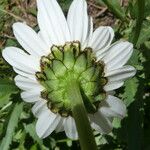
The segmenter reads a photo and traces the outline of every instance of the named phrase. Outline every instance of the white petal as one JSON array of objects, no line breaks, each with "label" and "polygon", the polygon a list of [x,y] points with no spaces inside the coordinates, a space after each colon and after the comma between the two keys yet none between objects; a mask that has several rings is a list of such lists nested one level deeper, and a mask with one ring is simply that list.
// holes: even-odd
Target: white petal
[{"label": "white petal", "polygon": [[116,93],[116,92],[112,90],[113,91],[108,91],[107,94],[111,95],[115,95]]},{"label": "white petal", "polygon": [[26,102],[32,103],[40,100],[41,98],[41,91],[44,89],[40,89],[40,90],[37,88],[36,88],[33,90],[25,91],[21,93],[21,95],[22,99]]},{"label": "white petal", "polygon": [[32,90],[36,89],[41,90],[42,88],[42,87],[36,79],[32,80],[34,79],[27,78],[19,75],[15,77],[15,82],[18,87],[23,90]]},{"label": "white petal", "polygon": [[93,115],[89,115],[92,122],[93,122],[92,125],[93,128],[101,133],[107,134],[111,132],[112,128],[112,124],[110,120],[108,120],[110,119],[106,117],[101,111],[100,109],[98,112]]},{"label": "white petal", "polygon": [[118,98],[114,96],[108,95],[107,99],[102,102],[102,105],[100,109],[103,114],[104,114],[108,117],[117,117],[123,119],[121,118],[125,117],[126,113],[126,107],[124,103]]},{"label": "white petal", "polygon": [[52,43],[48,41],[48,37],[46,32],[45,35],[43,32],[39,31],[38,33],[38,37],[44,42],[49,49],[48,52],[48,54],[51,52],[49,51],[52,45]]},{"label": "white petal", "polygon": [[62,117],[61,117],[60,121],[57,126],[55,130],[57,133],[60,132],[64,131],[64,123],[66,119]]},{"label": "white petal", "polygon": [[44,138],[51,134],[55,129],[58,123],[59,123],[60,118],[61,117],[51,112],[49,111],[51,110],[45,110],[45,112],[44,112],[40,115],[36,125],[36,130],[37,134],[40,138]]},{"label": "white petal", "polygon": [[4,49],[2,53],[2,54],[6,61],[14,67],[18,69],[27,73],[33,74],[38,71],[40,71],[39,63],[37,63],[37,61],[24,52],[20,49],[18,48],[12,47],[8,47]]},{"label": "white petal", "polygon": [[35,117],[36,115],[37,119],[44,111],[48,109],[47,105],[46,102],[47,104],[46,100],[42,99],[38,101],[37,101],[32,108],[32,111]]},{"label": "white petal", "polygon": [[90,18],[89,21],[89,27],[88,32],[89,30],[88,34],[89,38],[88,36],[89,40],[92,38],[93,32],[93,18],[92,17],[88,17]]},{"label": "white petal", "polygon": [[119,41],[121,42],[118,42],[114,44],[110,47],[106,56],[104,56],[103,60],[106,65],[106,72],[112,70],[117,69],[121,67],[128,61],[132,54],[133,50],[133,45],[131,43],[127,42]]},{"label": "white petal", "polygon": [[26,77],[30,79],[34,79],[33,80],[35,79],[35,75],[34,74],[30,74],[20,70],[14,67],[13,66],[13,70],[18,74],[22,76]]},{"label": "white petal", "polygon": [[45,43],[39,38],[37,34],[33,29],[26,25],[22,23],[15,23],[13,26],[13,28],[14,34],[18,41],[25,50],[30,54],[39,56],[43,56],[43,55],[48,53],[49,49]]},{"label": "white petal", "polygon": [[92,37],[93,33],[93,18],[91,17],[89,17],[89,21],[88,34],[87,33],[88,36],[86,41],[84,41],[86,42],[81,45],[83,47],[81,47],[83,51],[87,46],[88,48],[88,44]]},{"label": "white petal", "polygon": [[68,13],[67,20],[69,27],[72,39],[73,40],[77,40],[81,42],[83,45],[86,40],[88,35],[88,30],[89,24],[88,26],[89,21],[87,11],[87,4],[85,0],[74,0],[71,5]]},{"label": "white petal", "polygon": [[108,77],[109,82],[119,81],[123,81],[134,76],[136,72],[135,68],[131,66],[123,66],[123,67],[119,69],[113,70],[105,74],[105,77]]},{"label": "white petal", "polygon": [[38,21],[40,28],[41,32],[43,32],[47,34],[49,38],[49,42],[50,41],[54,44],[63,44],[67,41],[70,41],[70,35],[67,23],[63,13],[61,9],[56,0],[37,0],[38,12]]},{"label": "white petal", "polygon": [[104,48],[106,51],[106,47],[107,49],[110,45],[113,39],[114,35],[113,29],[110,27],[100,26],[102,27],[100,27],[94,31],[93,35],[90,41],[89,46],[92,47],[93,51],[98,53],[96,54],[99,55],[103,53],[104,53]]},{"label": "white petal", "polygon": [[78,139],[78,136],[76,127],[74,119],[72,117],[68,117],[68,119],[67,117],[64,123],[64,126],[65,132],[68,138],[69,137],[70,139],[74,139],[74,140]]},{"label": "white petal", "polygon": [[114,90],[120,88],[122,85],[123,87],[124,82],[122,81],[117,81],[115,82],[108,82],[104,87],[104,89],[106,92]]}]

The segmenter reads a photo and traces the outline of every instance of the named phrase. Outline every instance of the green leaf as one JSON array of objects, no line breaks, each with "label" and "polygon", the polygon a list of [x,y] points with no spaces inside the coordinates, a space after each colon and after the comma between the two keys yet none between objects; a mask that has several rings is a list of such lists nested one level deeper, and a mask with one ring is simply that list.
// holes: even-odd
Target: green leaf
[{"label": "green leaf", "polygon": [[135,87],[137,91],[135,96],[135,100],[128,108],[128,115],[126,129],[127,127],[127,138],[128,150],[139,150],[143,149],[143,145],[142,147],[143,141],[143,119],[144,109],[143,111],[144,103],[143,99],[144,89],[144,80],[140,79],[138,88]]},{"label": "green leaf", "polygon": [[0,17],[2,21],[1,20],[0,23],[0,31],[2,31],[5,24],[5,21],[3,21],[5,19],[5,15],[1,10],[2,9],[6,9],[4,8],[8,6],[8,1],[6,0],[1,0],[0,2]]},{"label": "green leaf", "polygon": [[150,16],[150,0],[146,0],[145,10],[145,14],[146,18],[148,16]]},{"label": "green leaf", "polygon": [[16,126],[17,127],[21,113],[23,109],[23,103],[19,104],[17,104],[15,105],[10,117],[9,122],[7,128],[6,134],[4,138],[2,140],[2,144],[1,142],[0,149],[3,150],[8,150],[10,145],[12,141],[13,136],[15,131]]},{"label": "green leaf", "polygon": [[138,86],[138,82],[137,78],[133,78],[125,82],[125,87],[123,96],[125,104],[127,105],[125,106],[129,106],[135,99],[135,97],[137,90]]},{"label": "green leaf", "polygon": [[15,86],[14,82],[13,82],[9,80],[7,80],[1,79],[0,82],[0,107],[2,107],[6,104],[11,100],[11,95],[17,93],[18,92],[18,88]]},{"label": "green leaf", "polygon": [[59,0],[59,4],[60,4],[64,12],[67,12],[72,1],[73,0]]},{"label": "green leaf", "polygon": [[11,99],[11,94],[6,92],[1,93],[0,91],[0,107],[2,107],[8,103]]},{"label": "green leaf", "polygon": [[0,92],[15,92],[19,89],[15,86],[15,83],[9,80],[3,79],[1,79],[0,82]]},{"label": "green leaf", "polygon": [[127,64],[128,65],[134,66],[136,69],[137,70],[142,70],[143,69],[143,65],[141,64],[143,57],[139,50],[138,49],[134,49],[133,52],[133,53],[130,59]]},{"label": "green leaf", "polygon": [[129,5],[128,6],[130,13],[130,14],[133,19],[137,18],[138,12],[138,7],[137,0],[129,0]]},{"label": "green leaf", "polygon": [[121,20],[124,21],[126,16],[125,13],[124,7],[123,9],[120,5],[120,0],[102,0],[108,7],[112,12],[113,13],[115,13],[113,14]]},{"label": "green leaf", "polygon": [[27,133],[32,137],[34,141],[41,145],[43,144],[42,140],[37,136],[35,129],[35,123],[33,123],[26,125],[25,123],[24,125],[25,129],[26,133]]},{"label": "green leaf", "polygon": [[41,150],[46,150],[47,148],[43,145],[43,141],[37,136],[35,129],[35,123],[33,123],[26,125],[25,123],[24,125],[25,129],[26,133],[27,133],[32,137],[34,141],[38,143],[41,148]]},{"label": "green leaf", "polygon": [[146,20],[148,21],[144,21],[143,24],[141,32],[138,40],[137,45],[138,47],[145,42],[150,38],[150,21]]},{"label": "green leaf", "polygon": [[139,50],[135,49],[134,48],[133,53],[129,61],[128,60],[128,65],[136,66],[136,68],[139,64],[140,66],[139,59],[139,54],[140,54]]}]

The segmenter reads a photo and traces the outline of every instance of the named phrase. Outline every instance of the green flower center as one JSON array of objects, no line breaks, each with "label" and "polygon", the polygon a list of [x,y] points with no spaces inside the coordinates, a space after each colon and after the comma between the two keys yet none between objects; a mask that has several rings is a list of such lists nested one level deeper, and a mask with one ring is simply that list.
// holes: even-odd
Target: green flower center
[{"label": "green flower center", "polygon": [[69,42],[71,43],[67,43],[63,46],[52,46],[51,51],[51,53],[47,56],[43,56],[41,59],[41,72],[37,72],[36,75],[37,79],[45,88],[45,90],[41,92],[41,97],[47,100],[47,105],[50,110],[55,113],[59,113],[61,116],[66,117],[73,114],[72,113],[71,106],[73,102],[69,97],[67,93],[68,84],[72,78],[73,79],[76,80],[79,84],[85,107],[88,113],[94,113],[98,110],[100,102],[106,98],[106,95],[104,90],[103,89],[104,85],[107,83],[107,79],[104,76],[104,64],[101,62],[96,62],[96,60],[91,48],[85,48],[82,52],[81,50],[80,43],[78,42]]}]

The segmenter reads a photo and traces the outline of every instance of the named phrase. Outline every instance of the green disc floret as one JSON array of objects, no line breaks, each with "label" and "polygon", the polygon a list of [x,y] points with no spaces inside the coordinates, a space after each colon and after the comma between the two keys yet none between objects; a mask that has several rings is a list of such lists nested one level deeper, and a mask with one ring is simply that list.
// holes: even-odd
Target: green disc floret
[{"label": "green disc floret", "polygon": [[41,97],[47,100],[47,105],[50,110],[55,113],[59,113],[61,116],[66,117],[70,115],[72,115],[72,106],[73,102],[69,97],[67,92],[68,84],[71,80],[74,80],[79,84],[84,104],[88,113],[95,113],[97,110],[101,101],[105,99],[106,97],[105,91],[103,89],[104,85],[108,82],[106,78],[104,78],[104,64],[100,62],[96,62],[95,59],[96,60],[93,53],[91,48],[85,48],[82,52],[81,50],[80,43],[78,42],[70,42],[68,43],[67,43],[63,46],[52,46],[51,51],[51,53],[47,56],[43,56],[40,63],[41,65],[41,71],[36,73],[37,80],[39,81],[41,85],[45,87],[45,90],[41,92]]}]

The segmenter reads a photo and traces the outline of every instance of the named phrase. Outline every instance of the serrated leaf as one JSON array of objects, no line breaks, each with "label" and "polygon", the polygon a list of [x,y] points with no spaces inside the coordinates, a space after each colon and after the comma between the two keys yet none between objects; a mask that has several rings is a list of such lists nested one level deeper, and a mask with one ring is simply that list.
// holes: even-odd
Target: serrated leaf
[{"label": "serrated leaf", "polygon": [[4,138],[3,138],[0,146],[0,150],[8,150],[10,145],[11,144],[13,135],[14,135],[15,129],[16,128],[18,124],[19,118],[23,109],[23,103],[19,104],[17,104],[15,105],[10,117],[9,122],[7,128],[6,134]]},{"label": "serrated leaf", "polygon": [[145,9],[145,16],[150,16],[150,1],[149,0],[146,0],[145,4],[146,2]]},{"label": "serrated leaf", "polygon": [[136,69],[137,70],[142,70],[143,68],[142,64],[141,64],[143,57],[139,50],[135,49],[134,48],[133,53],[130,59],[127,64],[128,65],[134,66]]},{"label": "serrated leaf", "polygon": [[134,48],[133,53],[129,61],[128,60],[128,65],[136,66],[139,65],[139,53],[140,53],[136,48],[135,50]]},{"label": "serrated leaf", "polygon": [[11,94],[6,92],[1,93],[0,91],[0,107],[2,107],[9,102],[11,98]]},{"label": "serrated leaf", "polygon": [[126,17],[124,8],[122,8],[120,4],[120,0],[112,0],[114,1],[110,0],[102,0],[108,7],[112,12],[113,14],[114,12],[114,15],[123,21],[124,19],[125,21],[125,17]]},{"label": "serrated leaf", "polygon": [[144,122],[143,117],[144,112],[143,109],[144,103],[143,99],[144,89],[144,82],[140,78],[138,88],[136,88],[137,92],[136,90],[135,101],[128,107],[128,111],[127,126],[127,131],[125,132],[129,133],[127,135],[127,139],[128,149],[131,150],[140,150],[144,148],[142,148],[143,140],[143,120]]},{"label": "serrated leaf", "polygon": [[27,133],[32,137],[34,141],[41,145],[43,144],[42,140],[37,136],[35,129],[35,124],[34,123],[30,123],[32,124],[24,125],[26,133]]},{"label": "serrated leaf", "polygon": [[139,84],[137,78],[133,78],[125,82],[125,87],[123,96],[125,104],[127,105],[125,106],[129,106],[135,99],[135,96],[137,91],[138,85]]},{"label": "serrated leaf", "polygon": [[128,6],[130,13],[131,17],[134,19],[137,17],[138,13],[138,7],[137,0],[129,0],[129,5]]},{"label": "serrated leaf", "polygon": [[150,21],[144,21],[143,24],[141,32],[137,43],[137,47],[138,47],[145,42],[150,38]]},{"label": "serrated leaf", "polygon": [[15,83],[9,80],[4,79],[0,79],[0,92],[16,92],[18,89],[15,84]]},{"label": "serrated leaf", "polygon": [[6,104],[8,103],[11,98],[11,95],[17,93],[18,92],[18,88],[15,86],[14,82],[7,80],[2,79],[4,80],[2,80],[1,78],[0,83],[0,107],[2,107]]},{"label": "serrated leaf", "polygon": [[43,145],[43,141],[37,136],[35,129],[35,123],[33,123],[26,125],[24,124],[25,129],[26,133],[27,133],[32,137],[34,141],[38,143],[41,148],[41,150],[47,150],[47,148]]}]

